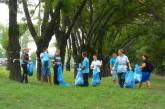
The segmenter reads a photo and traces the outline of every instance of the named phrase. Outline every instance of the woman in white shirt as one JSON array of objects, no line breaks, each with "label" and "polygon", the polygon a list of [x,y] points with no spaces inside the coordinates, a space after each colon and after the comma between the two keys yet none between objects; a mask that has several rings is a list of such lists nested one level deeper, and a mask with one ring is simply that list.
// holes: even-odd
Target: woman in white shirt
[{"label": "woman in white shirt", "polygon": [[128,58],[124,53],[124,51],[125,50],[121,49],[118,51],[118,55],[119,55],[116,59],[116,60],[115,64],[113,68],[115,69],[117,65],[117,72],[119,84],[122,89],[124,87],[125,77],[125,73],[128,71],[128,67],[130,71],[131,70],[131,66]]},{"label": "woman in white shirt", "polygon": [[97,60],[97,55],[94,55],[93,58],[93,60],[90,67],[93,71],[93,74],[92,85],[95,86],[99,84],[100,84],[101,80],[100,79],[100,72],[101,70],[100,69],[102,65],[101,61]]}]

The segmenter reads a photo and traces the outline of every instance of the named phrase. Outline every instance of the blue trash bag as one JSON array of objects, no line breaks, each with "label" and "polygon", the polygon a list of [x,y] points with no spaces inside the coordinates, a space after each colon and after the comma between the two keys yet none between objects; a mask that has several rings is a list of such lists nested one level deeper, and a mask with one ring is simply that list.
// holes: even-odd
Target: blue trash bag
[{"label": "blue trash bag", "polygon": [[101,82],[99,72],[98,72],[95,70],[93,70],[92,82],[92,86],[96,86],[100,84]]},{"label": "blue trash bag", "polygon": [[139,65],[137,64],[136,64],[134,69],[134,73],[135,83],[136,84],[140,82],[141,82],[142,78],[142,73]]},{"label": "blue trash bag", "polygon": [[60,65],[58,66],[57,79],[58,81],[60,86],[69,87],[70,87],[70,85],[64,81],[62,67],[62,65]]},{"label": "blue trash bag", "polygon": [[78,86],[83,86],[84,85],[84,81],[82,72],[81,68],[78,68],[77,70],[77,74],[75,80],[75,85]]},{"label": "blue trash bag", "polygon": [[127,88],[131,88],[131,89],[135,88],[135,84],[134,73],[133,71],[128,71],[125,76],[125,80],[124,87]]},{"label": "blue trash bag", "polygon": [[31,76],[32,76],[34,71],[35,67],[33,63],[34,62],[29,62],[27,65],[28,75]]}]

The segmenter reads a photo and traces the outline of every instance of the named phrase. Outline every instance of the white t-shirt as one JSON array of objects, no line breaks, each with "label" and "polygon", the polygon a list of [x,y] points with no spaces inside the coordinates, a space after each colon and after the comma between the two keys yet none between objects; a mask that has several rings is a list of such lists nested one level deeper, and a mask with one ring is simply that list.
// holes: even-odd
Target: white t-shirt
[{"label": "white t-shirt", "polygon": [[121,55],[123,56],[118,56],[115,63],[115,66],[117,66],[117,71],[118,73],[127,72],[127,67],[129,66],[127,66],[129,62],[129,60],[127,56],[125,55]]},{"label": "white t-shirt", "polygon": [[100,67],[102,64],[102,62],[98,60],[93,60],[91,64],[91,68],[92,66],[94,71],[95,70],[98,72],[100,72]]}]

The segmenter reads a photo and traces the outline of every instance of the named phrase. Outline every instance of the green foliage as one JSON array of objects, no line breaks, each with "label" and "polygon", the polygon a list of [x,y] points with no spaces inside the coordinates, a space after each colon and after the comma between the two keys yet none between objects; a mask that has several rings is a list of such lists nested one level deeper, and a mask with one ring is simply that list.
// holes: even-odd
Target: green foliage
[{"label": "green foliage", "polygon": [[8,29],[4,29],[3,32],[1,41],[2,47],[6,50],[7,50],[8,44]]},{"label": "green foliage", "polygon": [[79,5],[81,0],[63,0],[63,4],[62,11],[64,15],[69,16],[74,15],[74,13]]}]

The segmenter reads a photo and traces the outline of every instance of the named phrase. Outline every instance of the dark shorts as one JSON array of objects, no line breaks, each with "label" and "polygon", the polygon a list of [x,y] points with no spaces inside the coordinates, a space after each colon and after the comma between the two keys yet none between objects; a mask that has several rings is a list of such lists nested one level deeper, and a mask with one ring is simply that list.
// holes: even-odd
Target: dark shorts
[{"label": "dark shorts", "polygon": [[149,72],[142,72],[142,78],[141,82],[151,81],[150,80],[151,73]]}]

